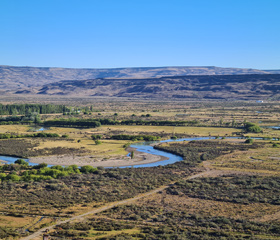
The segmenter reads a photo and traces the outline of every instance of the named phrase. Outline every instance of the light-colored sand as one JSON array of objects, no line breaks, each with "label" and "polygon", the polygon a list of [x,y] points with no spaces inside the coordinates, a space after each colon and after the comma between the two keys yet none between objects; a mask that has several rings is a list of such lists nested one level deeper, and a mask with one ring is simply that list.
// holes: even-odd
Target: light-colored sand
[{"label": "light-colored sand", "polygon": [[129,149],[130,152],[134,150],[134,158],[132,159],[127,156],[122,156],[106,159],[108,158],[97,158],[93,156],[82,156],[68,155],[46,156],[29,158],[31,163],[46,163],[52,165],[61,165],[65,166],[70,165],[76,165],[80,166],[89,165],[96,167],[100,166],[101,167],[114,167],[131,166],[156,162],[166,160],[166,157],[159,156],[147,153],[139,152],[134,149]]}]

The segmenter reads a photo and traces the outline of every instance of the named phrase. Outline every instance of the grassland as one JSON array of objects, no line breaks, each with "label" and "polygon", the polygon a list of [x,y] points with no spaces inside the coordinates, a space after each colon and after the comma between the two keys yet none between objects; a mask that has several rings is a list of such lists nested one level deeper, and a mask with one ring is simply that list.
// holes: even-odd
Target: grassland
[{"label": "grassland", "polygon": [[[43,132],[50,133],[56,133],[60,135],[68,135],[68,138],[64,139],[44,139],[40,140],[36,139],[28,139],[28,143],[33,144],[32,152],[26,151],[22,153],[13,154],[24,157],[40,157],[40,154],[47,155],[52,152],[59,154],[69,155],[72,160],[76,155],[83,156],[89,156],[97,161],[109,159],[117,159],[115,158],[123,159],[127,154],[127,152],[123,146],[132,141],[124,140],[115,140],[107,139],[111,136],[117,134],[122,134],[139,135],[143,134],[150,135],[162,136],[162,139],[167,139],[174,135],[180,137],[203,136],[231,136],[233,132],[240,132],[242,129],[211,127],[184,127],[162,126],[123,126],[110,125],[97,128],[88,129],[66,128],[53,127]],[[5,133],[29,133],[30,126],[14,125],[6,125],[4,126],[0,126],[0,132]],[[104,136],[101,140],[102,144],[96,145],[91,138],[91,134],[98,134]],[[2,155],[12,155],[11,151],[7,151],[7,147],[5,144],[6,151],[2,151]],[[50,149],[58,149],[56,148],[65,149],[65,151],[57,151],[59,150],[50,151]],[[15,144],[20,141],[14,140]],[[66,150],[71,148],[71,152]],[[2,141],[3,145],[5,140]]]},{"label": "grassland", "polygon": [[257,149],[253,151],[251,150],[244,152],[238,152],[238,151],[227,156],[222,156],[212,161],[212,166],[217,169],[233,170],[246,171],[258,173],[277,175],[279,175],[280,171],[280,166],[279,168],[280,161],[280,157],[279,148],[273,148],[271,143],[266,147],[261,149]]}]

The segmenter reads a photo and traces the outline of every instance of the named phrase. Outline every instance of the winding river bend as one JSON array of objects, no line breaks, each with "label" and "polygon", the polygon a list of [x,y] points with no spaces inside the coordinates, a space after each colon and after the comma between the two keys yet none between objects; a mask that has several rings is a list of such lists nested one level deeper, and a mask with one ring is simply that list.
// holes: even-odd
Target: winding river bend
[{"label": "winding river bend", "polygon": [[[183,158],[177,155],[159,150],[153,148],[154,143],[155,144],[167,142],[177,142],[188,141],[199,140],[214,139],[214,137],[195,137],[191,138],[185,138],[174,140],[170,139],[161,141],[150,142],[146,142],[136,143],[129,146],[136,149],[136,151],[143,152],[155,155],[162,156],[168,158],[167,160],[160,161],[151,163],[138,165],[134,165],[133,167],[150,167],[163,166],[177,162],[183,160]],[[127,167],[132,167],[130,166],[124,166]]]},{"label": "winding river bend", "polygon": [[[143,152],[155,155],[162,156],[169,159],[161,161],[159,161],[151,163],[138,165],[136,165],[132,166],[136,168],[139,167],[150,167],[163,166],[177,162],[183,160],[183,158],[177,155],[158,150],[153,148],[154,143],[155,144],[167,142],[175,142],[186,141],[199,140],[214,139],[214,137],[194,137],[192,138],[185,138],[174,140],[171,139],[167,140],[150,142],[146,142],[136,143],[129,146],[133,148],[137,151],[142,152]],[[14,157],[4,156],[0,155],[0,160],[2,160],[9,164],[13,163],[20,158]],[[30,163],[28,159],[24,159],[32,166],[37,165],[36,163]],[[129,165],[127,166],[123,166],[119,168],[133,167]]]}]

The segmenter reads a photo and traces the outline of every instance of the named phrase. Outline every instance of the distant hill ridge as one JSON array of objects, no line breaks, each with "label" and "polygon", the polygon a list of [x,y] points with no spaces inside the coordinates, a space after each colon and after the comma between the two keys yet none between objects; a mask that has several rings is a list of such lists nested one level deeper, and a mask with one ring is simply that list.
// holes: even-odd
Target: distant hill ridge
[{"label": "distant hill ridge", "polygon": [[271,74],[280,74],[280,69],[276,69],[272,70],[261,70],[267,72]]},{"label": "distant hill ridge", "polygon": [[182,66],[178,67],[143,67],[121,68],[104,68],[100,69],[96,68],[65,68],[43,67],[27,67],[5,66],[1,65],[0,68],[0,86],[3,91],[4,89],[11,90],[22,90],[28,88],[39,87],[51,83],[58,82],[64,80],[75,80],[98,79],[102,78],[125,79],[133,79],[154,78],[174,76],[204,75],[232,75],[255,74],[269,74],[269,72],[255,69],[231,68],[224,68],[212,66],[200,67],[191,66],[187,67]]},{"label": "distant hill ridge", "polygon": [[276,74],[278,70],[266,70],[234,68],[224,68],[211,66],[201,67],[150,67],[128,68],[96,69],[63,68],[27,67],[0,66],[0,90],[2,95],[9,94],[21,94],[28,95],[30,94],[67,97],[111,97],[167,99],[208,99],[231,100],[280,100],[280,74]]},{"label": "distant hill ridge", "polygon": [[80,80],[72,80],[62,81],[44,85],[42,88],[33,89],[33,92],[23,91],[19,91],[15,93],[22,94],[32,93],[35,94],[69,96],[83,97],[87,96],[100,97],[118,97],[141,98],[166,99],[208,99],[231,100],[279,100],[280,96],[280,74],[252,74],[250,75],[206,75],[178,76],[155,78],[131,79],[102,79]]}]

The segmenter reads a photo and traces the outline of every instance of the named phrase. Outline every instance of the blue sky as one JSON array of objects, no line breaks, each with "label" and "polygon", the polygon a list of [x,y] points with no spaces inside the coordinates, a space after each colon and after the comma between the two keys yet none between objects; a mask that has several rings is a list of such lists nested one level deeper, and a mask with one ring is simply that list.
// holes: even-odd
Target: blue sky
[{"label": "blue sky", "polygon": [[55,67],[99,68],[132,67],[174,66],[209,66],[232,67],[267,69],[280,69],[280,0],[152,0],[0,0],[0,65]]}]

